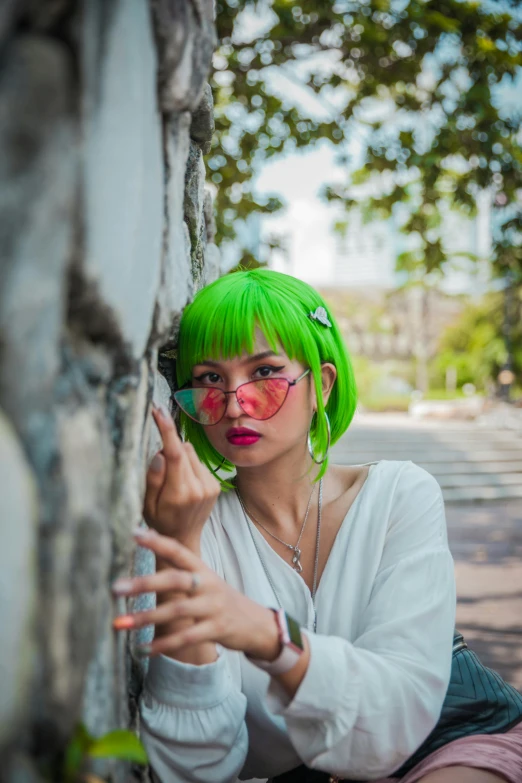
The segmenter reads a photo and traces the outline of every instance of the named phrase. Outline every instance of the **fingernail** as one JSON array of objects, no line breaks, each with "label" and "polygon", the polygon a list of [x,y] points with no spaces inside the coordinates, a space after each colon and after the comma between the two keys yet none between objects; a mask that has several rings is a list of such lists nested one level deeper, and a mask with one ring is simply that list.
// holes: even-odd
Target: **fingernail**
[{"label": "fingernail", "polygon": [[140,526],[134,530],[133,535],[135,538],[142,539],[148,538],[156,535],[155,531],[149,528]]},{"label": "fingernail", "polygon": [[152,650],[152,646],[149,644],[145,644],[137,647],[135,651],[137,656],[140,657],[145,657],[151,654]]},{"label": "fingernail", "polygon": [[159,411],[162,417],[167,421],[171,419],[171,415],[169,411],[165,405],[161,404],[158,408]]},{"label": "fingernail", "polygon": [[135,621],[132,615],[121,615],[123,616],[116,617],[113,621],[113,628],[116,630],[129,630],[135,626]]},{"label": "fingernail", "polygon": [[150,464],[150,469],[154,472],[160,472],[162,468],[163,464],[163,458],[159,453],[154,456],[154,457]]},{"label": "fingernail", "polygon": [[132,591],[133,583],[132,579],[126,578],[120,578],[113,583],[112,587],[112,591],[117,594],[124,595]]}]

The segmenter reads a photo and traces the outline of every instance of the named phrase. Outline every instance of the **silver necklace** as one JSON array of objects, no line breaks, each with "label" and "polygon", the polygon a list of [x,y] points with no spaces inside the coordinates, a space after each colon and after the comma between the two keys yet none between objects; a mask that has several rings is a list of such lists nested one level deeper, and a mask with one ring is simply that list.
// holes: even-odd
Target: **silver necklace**
[{"label": "silver necklace", "polygon": [[[319,483],[318,513],[317,522],[316,547],[315,554],[313,580],[311,596],[314,613],[313,629],[315,634],[317,628],[317,614],[315,605],[315,601],[317,589],[317,581],[319,556],[320,534],[322,515],[322,490],[323,480],[321,479]],[[268,569],[255,538],[253,529],[253,525],[248,515],[239,495],[236,489],[237,494],[247,522],[247,526],[251,535],[254,546],[263,569],[277,602],[279,607],[283,609],[283,606],[276,589]]]},{"label": "silver necklace", "polygon": [[249,517],[267,533],[273,538],[293,552],[292,561],[292,566],[299,574],[302,573],[303,568],[300,559],[302,553],[299,546],[302,538],[307,521],[311,505],[312,498],[315,491],[315,484],[311,491],[304,518],[299,535],[298,539],[295,545],[292,545],[279,538],[263,525],[247,508],[237,488],[236,491],[238,498],[245,514]]}]

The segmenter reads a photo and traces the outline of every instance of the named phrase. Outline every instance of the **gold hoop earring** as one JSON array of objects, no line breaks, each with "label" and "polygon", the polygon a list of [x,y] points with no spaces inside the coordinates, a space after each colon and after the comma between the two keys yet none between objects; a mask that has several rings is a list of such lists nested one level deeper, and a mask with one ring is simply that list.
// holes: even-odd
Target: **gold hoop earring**
[{"label": "gold hoop earring", "polygon": [[324,455],[322,460],[317,460],[314,453],[313,448],[310,432],[311,428],[309,429],[307,443],[308,441],[308,450],[312,459],[316,465],[320,465],[324,463],[328,456],[330,446],[331,436],[331,431],[329,419],[328,414],[324,411],[325,418],[327,426],[328,440],[327,447]]}]

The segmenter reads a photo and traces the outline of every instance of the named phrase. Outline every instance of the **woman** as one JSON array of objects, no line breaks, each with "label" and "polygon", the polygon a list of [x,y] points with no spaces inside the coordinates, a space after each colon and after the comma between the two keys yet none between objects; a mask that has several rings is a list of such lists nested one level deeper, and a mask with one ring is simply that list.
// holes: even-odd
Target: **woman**
[{"label": "woman", "polygon": [[[383,462],[354,466],[329,465],[328,452],[350,424],[356,403],[352,368],[336,323],[316,291],[294,278],[264,269],[225,276],[200,292],[184,314],[180,329],[177,370],[180,389],[175,395],[185,440],[182,444],[168,411],[153,411],[164,444],[148,472],[144,516],[151,529],[137,530],[137,541],[157,554],[156,574],[117,582],[114,587],[118,594],[157,593],[158,608],[117,618],[114,626],[119,630],[155,625],[155,640],[141,651],[151,657],[141,708],[142,733],[157,780],[227,783],[236,779],[273,778],[279,783],[336,779],[374,780],[397,774],[405,783],[447,781],[522,781],[522,734],[517,726],[500,735],[474,736],[448,743],[416,762],[415,754],[437,724],[450,679],[455,612],[454,576],[439,485],[430,475],[410,462]],[[217,480],[217,470],[236,472],[232,481]],[[493,751],[503,741],[502,766]]]}]

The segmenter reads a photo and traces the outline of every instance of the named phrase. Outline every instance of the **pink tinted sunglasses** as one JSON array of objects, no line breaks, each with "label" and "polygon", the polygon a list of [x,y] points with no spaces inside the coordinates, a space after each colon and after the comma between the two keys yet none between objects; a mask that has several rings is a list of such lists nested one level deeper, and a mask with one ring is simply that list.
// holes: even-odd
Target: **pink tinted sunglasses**
[{"label": "pink tinted sunglasses", "polygon": [[182,411],[193,420],[205,426],[211,426],[216,424],[224,417],[227,407],[227,395],[234,394],[241,409],[250,417],[257,420],[266,420],[272,417],[280,410],[286,399],[291,386],[295,386],[300,380],[310,373],[309,368],[296,379],[291,381],[285,378],[269,378],[252,381],[242,384],[234,390],[226,392],[218,388],[200,387],[192,387],[180,390],[174,393],[174,399]]}]

